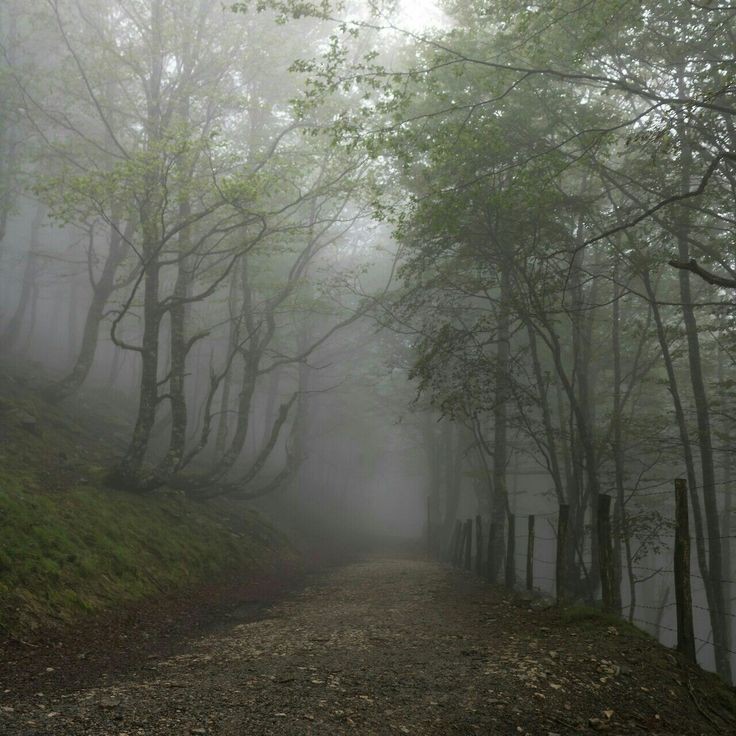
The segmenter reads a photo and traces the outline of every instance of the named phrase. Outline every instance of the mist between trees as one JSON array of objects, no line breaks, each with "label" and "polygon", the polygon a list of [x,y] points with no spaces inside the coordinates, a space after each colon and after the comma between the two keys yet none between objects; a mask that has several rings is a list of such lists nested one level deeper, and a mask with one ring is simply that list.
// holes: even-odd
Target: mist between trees
[{"label": "mist between trees", "polygon": [[647,1],[446,2],[438,28],[407,29],[407,9],[390,4],[276,2],[223,4],[204,0],[3,0],[0,88],[0,253],[3,356],[42,364],[50,378],[40,390],[45,401],[74,403],[81,387],[127,407],[124,448],[107,475],[110,487],[144,494],[172,488],[196,498],[280,498],[311,517],[340,527],[418,532],[427,508],[447,547],[458,514],[481,515],[503,529],[507,513],[543,515],[570,504],[568,565],[576,598],[594,601],[599,595],[595,515],[599,494],[613,495],[614,560],[622,614],[667,632],[675,477],[688,479],[694,548],[696,627],[705,641],[700,660],[729,680],[734,659],[732,463],[736,195],[734,9],[728,3]]}]

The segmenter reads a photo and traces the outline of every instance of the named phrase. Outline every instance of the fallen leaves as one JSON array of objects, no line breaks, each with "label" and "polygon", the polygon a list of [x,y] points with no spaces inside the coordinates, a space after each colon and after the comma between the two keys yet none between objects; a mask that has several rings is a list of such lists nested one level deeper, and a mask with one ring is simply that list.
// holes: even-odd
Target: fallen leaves
[{"label": "fallen leaves", "polygon": [[[469,576],[457,587],[458,573],[424,561],[383,561],[332,570],[323,584],[278,605],[272,619],[234,626],[193,642],[188,652],[152,664],[144,680],[75,693],[69,700],[50,697],[0,707],[3,729],[11,719],[21,735],[29,731],[26,721],[32,715],[50,736],[66,736],[70,733],[163,736],[172,734],[261,733],[281,734],[342,733],[494,733],[509,726],[521,735],[601,732],[624,733],[645,722],[669,725],[675,721],[662,707],[681,707],[681,685],[657,686],[661,671],[647,667],[648,655],[640,640],[629,646],[623,629],[614,642],[603,627],[599,630],[560,628],[555,612],[533,614],[510,605],[491,588]],[[676,721],[682,735],[697,733],[692,720],[680,716]],[[617,662],[635,663],[636,670]],[[656,706],[663,717],[651,715]]]}]

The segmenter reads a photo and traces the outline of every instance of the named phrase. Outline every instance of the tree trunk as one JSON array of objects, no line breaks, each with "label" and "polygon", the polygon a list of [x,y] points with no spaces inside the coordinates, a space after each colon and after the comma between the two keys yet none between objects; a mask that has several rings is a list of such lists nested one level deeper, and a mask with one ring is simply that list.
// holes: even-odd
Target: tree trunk
[{"label": "tree trunk", "polygon": [[557,444],[549,400],[548,382],[545,381],[538,353],[537,336],[531,323],[527,320],[527,333],[535,379],[538,399],[541,410],[549,461],[549,470],[553,480],[558,503],[565,503],[564,483],[559,461]]},{"label": "tree trunk", "polygon": [[704,580],[707,596],[708,563],[703,532],[703,520],[700,502],[697,492],[697,479],[695,467],[695,461],[685,412],[682,402],[678,382],[663,320],[661,316],[654,289],[648,272],[644,271],[641,275],[642,280],[650,302],[655,323],[658,340],[668,380],[668,387],[672,397],[686,472],[695,529],[695,539],[697,556],[699,568]]},{"label": "tree trunk", "polygon": [[[159,357],[159,336],[161,320],[160,287],[160,261],[164,235],[162,214],[166,206],[166,183],[164,171],[153,168],[145,174],[144,194],[139,202],[142,243],[141,247],[144,289],[143,300],[143,333],[142,344],[138,350],[141,359],[138,413],[130,443],[119,465],[110,476],[110,481],[117,486],[134,490],[148,490],[148,483],[143,482],[142,471],[159,403],[158,379]],[[149,73],[145,132],[148,151],[158,158],[158,146],[163,134],[161,97],[164,66],[163,29],[163,0],[151,0]]]},{"label": "tree trunk", "polygon": [[[229,430],[228,412],[229,412],[234,371],[232,365],[223,378],[223,386],[220,401],[220,406],[214,450],[216,457],[220,457],[226,447]],[[238,305],[238,284],[240,272],[235,268],[230,276],[228,303],[230,318],[228,324],[228,333],[227,360],[235,353],[239,336],[239,322],[238,315],[241,311]]]},{"label": "tree trunk", "polygon": [[617,259],[614,266],[612,318],[613,391],[612,436],[612,451],[614,462],[614,476],[616,491],[616,501],[614,507],[613,551],[615,602],[617,612],[621,613],[622,547],[624,547],[630,593],[629,617],[631,621],[636,604],[636,594],[630,538],[627,521],[625,505],[625,470],[622,428],[622,419],[623,404],[621,386],[622,382],[621,349],[621,300],[624,292],[618,285],[619,272]]},{"label": "tree trunk", "polygon": [[[723,571],[721,551],[720,524],[716,490],[716,482],[710,419],[710,409],[705,386],[697,322],[694,311],[689,271],[680,268],[678,272],[683,319],[685,329],[692,390],[695,406],[702,479],[702,493],[708,538],[708,574],[703,573],[711,620],[717,671],[727,682],[731,683],[730,648],[730,623],[727,619],[723,588]],[[687,262],[690,257],[689,243],[691,228],[688,207],[681,207],[677,214],[674,226],[679,261]],[[680,112],[678,122],[678,133],[682,146],[680,176],[680,187],[683,192],[689,191],[692,166],[692,153]]]},{"label": "tree trunk", "polygon": [[220,458],[212,472],[212,478],[220,478],[226,474],[237,461],[244,447],[250,428],[251,413],[256,386],[258,369],[261,360],[262,346],[255,336],[255,327],[252,317],[252,301],[253,297],[250,285],[248,259],[243,256],[241,269],[242,305],[242,314],[244,321],[251,336],[247,350],[243,351],[243,364],[242,375],[237,407],[235,431],[231,440],[226,450]]},{"label": "tree trunk", "polygon": [[449,542],[458,513],[461,495],[460,480],[458,470],[460,463],[456,460],[459,453],[459,439],[456,427],[448,421],[444,421],[442,425],[441,438],[441,455],[443,459],[444,479],[444,500],[443,533],[442,538],[444,544]]},{"label": "tree trunk", "polygon": [[82,386],[88,375],[95,358],[98,346],[100,325],[104,316],[104,310],[115,287],[115,276],[126,251],[126,241],[132,237],[133,228],[131,223],[127,224],[123,235],[120,231],[121,224],[118,220],[113,222],[111,229],[109,249],[99,280],[93,284],[93,296],[86,315],[81,345],[73,368],[63,379],[45,389],[43,396],[51,402],[58,402],[74,394]]},{"label": "tree trunk", "polygon": [[496,338],[495,395],[493,414],[494,435],[493,444],[493,482],[492,521],[497,529],[492,557],[494,568],[490,572],[493,579],[497,579],[505,552],[505,535],[506,521],[509,511],[506,467],[508,459],[508,410],[510,395],[510,336],[511,318],[510,314],[511,284],[510,264],[505,257],[500,263],[500,292],[497,315]]},{"label": "tree trunk", "polygon": [[[15,179],[19,143],[17,139],[18,135],[10,115],[6,115],[4,111],[0,111],[0,261],[5,251],[4,244],[8,221],[16,198]],[[15,60],[15,52],[18,44],[17,23],[15,11],[10,10],[7,19],[7,30],[2,40],[2,45],[4,49],[4,60],[7,65],[12,66]],[[14,104],[11,98],[5,104]]]},{"label": "tree trunk", "polygon": [[141,472],[147,451],[152,428],[155,422],[159,396],[158,387],[159,343],[160,316],[159,293],[160,270],[157,254],[151,258],[146,266],[144,290],[144,329],[142,342],[138,413],[130,444],[117,470],[112,477],[113,483],[133,490],[140,487],[141,479]]},{"label": "tree trunk", "polygon": [[[192,283],[191,259],[189,253],[191,242],[189,228],[183,228],[179,234],[179,252],[177,266],[177,277],[173,294],[174,302],[169,309],[170,329],[170,368],[168,386],[169,399],[171,408],[171,422],[168,451],[158,470],[164,476],[176,471],[181,465],[186,447],[188,420],[186,393],[186,373],[187,357],[190,347],[188,343],[186,322],[189,309],[185,301],[190,295]],[[186,222],[191,215],[191,205],[186,195],[179,206],[179,222]],[[184,104],[184,122],[188,121],[188,100]]]},{"label": "tree trunk", "polygon": [[36,208],[34,218],[31,224],[29,249],[21,285],[21,292],[17,306],[0,339],[0,352],[10,351],[15,345],[20,337],[24,320],[32,298],[32,294],[38,274],[38,255],[41,243],[40,238],[40,230],[45,217],[45,208],[39,203]]},{"label": "tree trunk", "polygon": [[[573,391],[575,396],[576,435],[580,450],[578,455],[588,486],[582,492],[582,497],[578,503],[571,503],[571,541],[578,553],[581,568],[585,569],[582,553],[584,538],[584,516],[589,507],[591,512],[591,557],[590,572],[586,575],[588,591],[588,597],[592,599],[599,584],[599,549],[597,529],[595,522],[600,491],[597,465],[598,461],[594,435],[594,398],[592,388],[592,346],[591,342],[592,318],[587,302],[595,302],[595,298],[585,299],[581,277],[584,249],[577,247],[571,263],[572,312],[571,316],[574,377]],[[584,235],[583,222],[579,221],[577,226],[578,238],[580,244]]]},{"label": "tree trunk", "polygon": [[[723,502],[723,510],[721,516],[721,527],[723,566],[723,595],[725,603],[725,618],[727,622],[733,619],[732,611],[733,607],[732,592],[732,538],[733,534],[732,525],[732,485],[733,481],[731,447],[732,435],[730,429],[730,420],[724,416],[721,427],[721,443],[723,447],[722,474]],[[725,388],[724,354],[719,341],[718,356],[718,381],[721,392],[722,409],[726,412],[727,392]]]}]

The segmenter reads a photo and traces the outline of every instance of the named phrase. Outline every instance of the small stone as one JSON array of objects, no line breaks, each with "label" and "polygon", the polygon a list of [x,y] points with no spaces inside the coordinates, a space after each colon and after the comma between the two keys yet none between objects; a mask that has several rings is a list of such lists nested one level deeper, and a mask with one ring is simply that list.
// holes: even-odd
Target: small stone
[{"label": "small stone", "polygon": [[555,602],[553,598],[541,597],[535,600],[531,603],[530,608],[535,611],[540,611],[547,610],[555,606]]}]

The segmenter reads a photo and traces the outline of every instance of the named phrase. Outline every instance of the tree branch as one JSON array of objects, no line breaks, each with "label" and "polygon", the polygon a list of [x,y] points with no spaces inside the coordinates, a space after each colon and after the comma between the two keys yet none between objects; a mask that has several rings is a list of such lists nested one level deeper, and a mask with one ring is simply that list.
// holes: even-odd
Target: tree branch
[{"label": "tree branch", "polygon": [[692,258],[688,261],[669,260],[669,265],[677,269],[690,271],[710,284],[730,289],[736,289],[736,279],[719,276],[705,269],[698,264],[696,260]]}]

